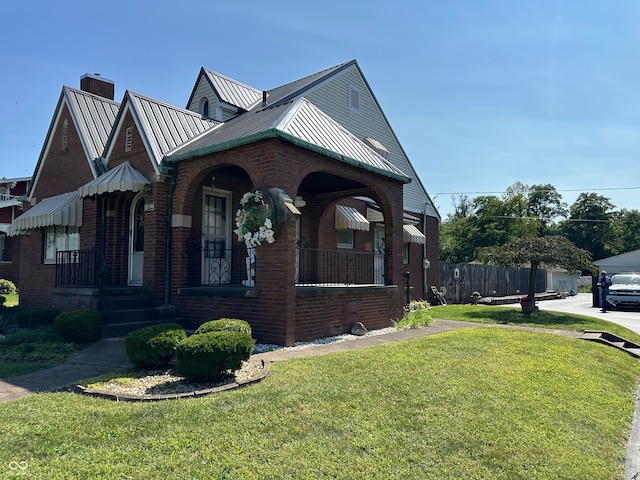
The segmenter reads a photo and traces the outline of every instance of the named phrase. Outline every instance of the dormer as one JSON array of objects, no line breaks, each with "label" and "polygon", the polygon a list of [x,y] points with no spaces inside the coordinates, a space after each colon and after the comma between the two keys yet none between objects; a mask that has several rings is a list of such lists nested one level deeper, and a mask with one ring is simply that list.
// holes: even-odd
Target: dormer
[{"label": "dormer", "polygon": [[224,122],[248,110],[260,102],[262,98],[262,92],[247,86],[230,78],[202,67],[186,108],[201,115],[205,118]]}]

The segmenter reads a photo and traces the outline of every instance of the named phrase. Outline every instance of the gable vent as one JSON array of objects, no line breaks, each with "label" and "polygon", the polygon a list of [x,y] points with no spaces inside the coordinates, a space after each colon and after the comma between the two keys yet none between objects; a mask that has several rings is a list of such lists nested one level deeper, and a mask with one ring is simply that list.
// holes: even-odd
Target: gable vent
[{"label": "gable vent", "polygon": [[350,110],[353,112],[355,112],[359,113],[360,111],[360,90],[353,86],[350,86],[349,94]]},{"label": "gable vent", "polygon": [[125,152],[130,152],[132,148],[132,127],[128,127],[125,132],[125,144],[124,146]]}]

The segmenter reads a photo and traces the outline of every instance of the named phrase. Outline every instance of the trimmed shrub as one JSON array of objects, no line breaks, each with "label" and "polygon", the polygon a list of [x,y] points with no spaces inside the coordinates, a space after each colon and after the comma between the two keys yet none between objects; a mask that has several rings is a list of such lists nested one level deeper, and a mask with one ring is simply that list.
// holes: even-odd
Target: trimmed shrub
[{"label": "trimmed shrub", "polygon": [[246,333],[251,336],[252,332],[249,323],[243,320],[230,318],[222,318],[217,320],[213,320],[203,323],[195,332],[195,334],[200,334],[215,331],[233,331]]},{"label": "trimmed shrub", "polygon": [[155,368],[167,366],[173,357],[179,343],[186,338],[186,333],[181,325],[174,323],[166,323],[150,326],[131,332],[125,337],[125,350],[130,361],[139,368]]},{"label": "trimmed shrub", "polygon": [[53,329],[60,334],[66,342],[81,344],[91,343],[100,339],[102,334],[101,326],[102,324],[102,318],[100,312],[93,310],[77,310],[60,313],[53,322]]},{"label": "trimmed shrub", "polygon": [[55,318],[61,313],[60,310],[54,309],[27,308],[16,313],[15,320],[20,327],[27,328],[36,328],[46,326],[51,326],[53,323]]},{"label": "trimmed shrub", "polygon": [[16,287],[14,283],[8,280],[4,279],[0,279],[0,294],[15,294],[17,291]]},{"label": "trimmed shrub", "polygon": [[196,382],[215,382],[221,380],[228,372],[239,369],[243,361],[247,361],[253,351],[255,340],[248,333],[231,331],[214,331],[191,336],[181,342],[178,346],[176,352],[176,370],[177,374],[185,377],[187,381]]}]

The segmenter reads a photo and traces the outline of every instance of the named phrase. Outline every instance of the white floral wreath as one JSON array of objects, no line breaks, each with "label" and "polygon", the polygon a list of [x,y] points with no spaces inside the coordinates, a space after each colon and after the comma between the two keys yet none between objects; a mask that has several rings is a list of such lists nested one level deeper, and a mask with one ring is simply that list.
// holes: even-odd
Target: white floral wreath
[{"label": "white floral wreath", "polygon": [[260,190],[254,190],[244,194],[240,201],[242,208],[237,211],[235,219],[236,227],[234,231],[238,236],[239,240],[243,240],[248,247],[256,247],[264,242],[271,243],[275,241],[273,225],[272,219],[273,211],[269,204],[265,201],[265,193]]}]

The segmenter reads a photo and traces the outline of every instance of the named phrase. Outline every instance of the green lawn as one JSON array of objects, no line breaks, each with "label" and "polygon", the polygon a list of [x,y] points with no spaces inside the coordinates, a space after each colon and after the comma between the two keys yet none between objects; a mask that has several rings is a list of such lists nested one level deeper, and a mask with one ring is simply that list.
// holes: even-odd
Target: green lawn
[{"label": "green lawn", "polygon": [[28,462],[28,478],[49,479],[63,478],[324,479],[617,479],[621,478],[640,371],[639,362],[618,350],[594,343],[530,331],[477,328],[469,328],[363,350],[275,363],[265,381],[245,388],[196,399],[153,403],[119,403],[66,393],[36,395],[0,405],[0,474],[11,478],[10,462]]},{"label": "green lawn", "polygon": [[640,335],[626,328],[610,322],[593,317],[574,314],[542,310],[526,314],[522,313],[520,308],[482,305],[448,305],[432,307],[427,311],[432,318],[476,322],[480,323],[516,325],[574,331],[589,330],[601,330],[616,334],[630,341],[640,344]]}]

